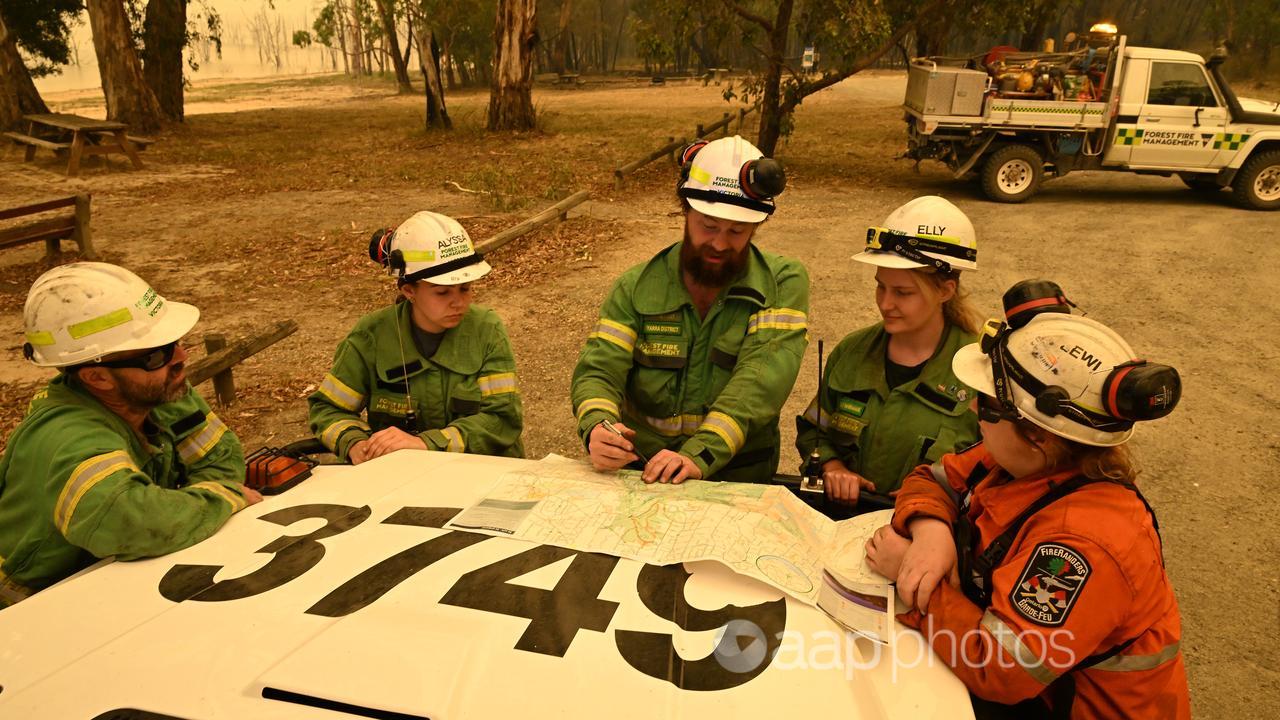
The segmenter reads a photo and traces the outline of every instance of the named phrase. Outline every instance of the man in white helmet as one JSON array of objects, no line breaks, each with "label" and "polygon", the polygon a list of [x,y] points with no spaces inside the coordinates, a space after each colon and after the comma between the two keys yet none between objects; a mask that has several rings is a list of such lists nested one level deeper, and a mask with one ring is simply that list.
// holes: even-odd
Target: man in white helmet
[{"label": "man in white helmet", "polygon": [[160,555],[182,549],[212,535],[232,514],[262,499],[257,492],[242,485],[246,468],[240,442],[185,380],[186,352],[178,341],[195,325],[200,312],[191,305],[167,301],[133,272],[105,263],[69,264],[46,272],[32,285],[24,310],[27,358],[40,367],[58,368],[60,374],[32,399],[27,416],[10,437],[0,464],[0,607],[12,604],[106,556],[129,559]]},{"label": "man in white helmet", "polygon": [[605,470],[641,465],[645,482],[679,482],[691,478],[767,481],[776,471],[779,454],[778,416],[796,378],[807,341],[809,283],[806,269],[797,261],[762,251],[752,242],[759,227],[775,209],[773,198],[786,186],[782,167],[739,136],[691,145],[681,155],[683,174],[678,190],[685,219],[683,240],[661,251],[652,260],[630,269],[616,282],[602,308],[599,322],[582,351],[572,381],[572,399],[583,439],[595,468]]}]

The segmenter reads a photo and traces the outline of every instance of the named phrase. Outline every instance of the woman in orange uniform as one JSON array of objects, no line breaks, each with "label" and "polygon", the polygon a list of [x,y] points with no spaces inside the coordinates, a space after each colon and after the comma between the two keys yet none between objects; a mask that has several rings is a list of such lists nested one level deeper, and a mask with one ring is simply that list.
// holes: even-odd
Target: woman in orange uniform
[{"label": "woman in orange uniform", "polygon": [[982,442],[908,475],[897,499],[892,525],[880,529],[866,547],[870,565],[897,582],[898,593],[913,609],[899,618],[922,631],[939,657],[948,663],[971,691],[978,718],[1188,718],[1190,714],[1178,606],[1164,566],[1156,517],[1134,484],[1136,472],[1126,446],[1135,422],[1160,418],[1172,410],[1180,395],[1180,381],[1174,368],[1140,361],[1122,337],[1100,323],[1071,313],[1068,302],[1054,283],[1026,280],[1004,295],[1007,322],[989,321],[981,342],[961,348],[952,364],[958,378],[976,390]]}]

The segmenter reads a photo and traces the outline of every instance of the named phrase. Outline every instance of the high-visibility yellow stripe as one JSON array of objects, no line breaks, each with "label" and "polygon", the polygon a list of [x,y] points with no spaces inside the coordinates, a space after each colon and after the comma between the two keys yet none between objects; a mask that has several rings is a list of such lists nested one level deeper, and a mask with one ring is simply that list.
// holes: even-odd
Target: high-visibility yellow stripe
[{"label": "high-visibility yellow stripe", "polygon": [[210,412],[206,416],[205,421],[197,432],[192,433],[178,443],[178,449],[180,456],[184,463],[191,464],[196,462],[205,456],[220,440],[227,431],[227,427],[214,413]]},{"label": "high-visibility yellow stripe", "polygon": [[417,251],[411,250],[401,250],[403,258],[406,262],[434,262],[436,259],[436,252],[433,250],[421,250]]},{"label": "high-visibility yellow stripe", "polygon": [[74,339],[80,339],[96,333],[110,329],[129,322],[134,318],[127,307],[118,309],[106,314],[77,323],[72,324],[67,327],[68,334]]},{"label": "high-visibility yellow stripe", "polygon": [[1021,641],[1018,633],[988,610],[981,619],[981,627],[989,632],[1003,649],[1037,682],[1047,685],[1057,679],[1057,674],[1042,663],[1041,658]]},{"label": "high-visibility yellow stripe", "polygon": [[588,337],[602,339],[619,346],[629,352],[633,351],[637,333],[625,325],[602,317],[598,323],[596,330]]},{"label": "high-visibility yellow stripe", "polygon": [[578,407],[576,416],[579,421],[589,412],[595,410],[602,410],[611,413],[615,418],[620,417],[620,412],[617,403],[611,400],[603,398],[591,398],[582,402]]},{"label": "high-visibility yellow stripe", "polygon": [[336,448],[337,442],[343,433],[350,429],[355,428],[361,429],[367,433],[370,429],[368,425],[362,421],[352,420],[340,420],[330,425],[320,434],[319,439],[329,450],[336,452]]},{"label": "high-visibility yellow stripe", "polygon": [[46,331],[35,331],[25,333],[26,340],[33,345],[40,346],[46,346],[55,344],[56,340],[52,334]]},{"label": "high-visibility yellow stripe", "polygon": [[92,457],[80,463],[70,475],[61,492],[55,505],[54,516],[55,524],[64,535],[68,532],[71,519],[79,502],[92,487],[105,478],[122,470],[139,471],[127,452],[119,450]]},{"label": "high-visibility yellow stripe", "polygon": [[807,316],[802,312],[787,308],[772,308],[753,314],[748,320],[747,334],[752,334],[760,330],[768,329],[785,330],[794,330],[807,329]]},{"label": "high-visibility yellow stripe", "polygon": [[482,395],[487,396],[498,394],[518,392],[516,374],[511,372],[479,377],[478,382]]},{"label": "high-visibility yellow stripe", "polygon": [[232,509],[232,513],[237,512],[247,506],[247,501],[239,494],[219,483],[212,481],[202,481],[188,486],[194,488],[198,488],[212,492],[230,504]]},{"label": "high-visibility yellow stripe", "polygon": [[715,433],[722,438],[729,447],[731,454],[739,451],[745,442],[745,434],[735,420],[724,412],[714,411],[707,415],[699,429],[705,429]]},{"label": "high-visibility yellow stripe", "polygon": [[465,441],[460,431],[455,427],[450,426],[441,429],[441,432],[449,442],[445,451],[461,453],[465,451]]},{"label": "high-visibility yellow stripe", "polygon": [[332,374],[328,372],[317,390],[328,398],[338,407],[348,411],[355,412],[361,408],[364,402],[364,396],[348,386]]},{"label": "high-visibility yellow stripe", "polygon": [[1117,655],[1102,661],[1092,666],[1088,670],[1101,670],[1113,672],[1131,672],[1152,670],[1175,658],[1180,651],[1180,640],[1166,646],[1156,653],[1147,655]]}]

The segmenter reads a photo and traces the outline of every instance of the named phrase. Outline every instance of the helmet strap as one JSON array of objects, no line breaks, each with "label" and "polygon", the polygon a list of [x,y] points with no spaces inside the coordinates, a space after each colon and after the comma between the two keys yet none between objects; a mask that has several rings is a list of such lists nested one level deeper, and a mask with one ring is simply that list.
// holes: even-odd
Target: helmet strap
[{"label": "helmet strap", "polygon": [[772,204],[759,200],[707,190],[681,187],[677,192],[678,196],[687,199],[699,200],[711,203],[721,203],[733,205],[764,213],[770,216],[776,208]]}]

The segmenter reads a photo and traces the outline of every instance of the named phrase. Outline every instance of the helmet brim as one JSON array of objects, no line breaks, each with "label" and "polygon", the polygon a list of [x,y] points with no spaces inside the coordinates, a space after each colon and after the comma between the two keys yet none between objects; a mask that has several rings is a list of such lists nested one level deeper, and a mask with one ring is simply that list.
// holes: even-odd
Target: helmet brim
[{"label": "helmet brim", "polygon": [[433,284],[451,286],[469,283],[484,277],[492,271],[492,267],[487,261],[481,260],[479,262],[436,276],[428,277],[422,279]]},{"label": "helmet brim", "polygon": [[768,213],[747,208],[727,202],[711,202],[695,199],[688,199],[690,207],[702,214],[708,216],[731,221],[757,224],[762,222],[769,217]]},{"label": "helmet brim", "polygon": [[893,252],[867,250],[854,255],[851,259],[863,263],[881,267],[896,269],[918,269],[926,266],[903,257]]},{"label": "helmet brim", "polygon": [[952,369],[957,379],[980,393],[995,397],[995,391],[991,358],[982,352],[980,344],[973,343],[961,347],[952,358]]},{"label": "helmet brim", "polygon": [[144,334],[130,339],[110,348],[104,355],[90,355],[86,353],[79,353],[71,358],[57,359],[44,358],[38,349],[31,361],[35,366],[52,368],[63,367],[71,367],[96,360],[106,355],[136,350],[156,348],[178,341],[189,333],[199,320],[200,312],[195,306],[184,303],[165,301],[163,317]]}]

